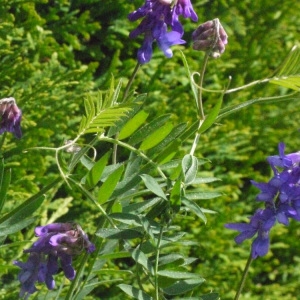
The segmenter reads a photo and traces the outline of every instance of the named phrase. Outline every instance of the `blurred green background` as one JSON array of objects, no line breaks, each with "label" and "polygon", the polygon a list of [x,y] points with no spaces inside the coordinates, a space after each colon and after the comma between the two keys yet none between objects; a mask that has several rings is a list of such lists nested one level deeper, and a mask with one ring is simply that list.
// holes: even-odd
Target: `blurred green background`
[{"label": "blurred green background", "polygon": [[[19,142],[9,134],[2,148],[6,166],[12,168],[12,183],[4,210],[4,214],[38,191],[58,173],[51,151],[21,151],[33,147],[56,147],[75,136],[83,110],[83,100],[88,92],[108,89],[111,75],[127,82],[136,64],[136,55],[141,39],[129,40],[128,33],[138,25],[127,20],[128,13],[139,7],[144,1],[55,0],[17,1],[1,0],[0,11],[0,59],[1,63],[0,98],[14,96],[23,112],[23,137]],[[207,226],[197,219],[181,224],[198,245],[182,250],[200,259],[193,265],[194,271],[200,273],[207,282],[194,292],[194,296],[210,291],[219,292],[222,300],[233,299],[236,287],[249,253],[250,240],[239,247],[233,240],[235,233],[223,227],[226,222],[243,221],[260,206],[254,201],[257,190],[250,185],[250,178],[259,181],[267,180],[272,173],[265,160],[267,156],[276,154],[278,142],[285,141],[288,153],[300,149],[298,102],[255,105],[224,119],[201,137],[196,155],[210,160],[210,164],[203,166],[202,172],[217,177],[222,180],[206,187],[223,193],[223,197],[200,205],[215,210],[217,215],[209,215]],[[193,0],[193,6],[199,17],[199,23],[218,17],[229,36],[229,43],[224,54],[218,59],[209,61],[203,87],[210,89],[221,89],[228,85],[228,77],[232,77],[230,89],[271,75],[293,46],[300,43],[300,3],[291,0],[239,1],[200,1]],[[192,95],[179,52],[183,50],[192,71],[199,71],[204,54],[191,50],[191,33],[198,25],[188,20],[183,20],[187,45],[173,47],[174,57],[168,60],[155,47],[153,59],[139,71],[133,87],[137,93],[149,93],[144,107],[153,117],[165,113],[172,113],[174,122],[184,121],[191,122],[196,118]],[[267,256],[254,261],[246,283],[243,298],[252,300],[299,299],[300,245],[298,224],[292,221],[289,227],[276,226],[271,235],[271,249]],[[42,222],[51,216],[62,203],[66,205],[62,213],[77,219],[79,223],[90,215],[89,206],[78,199],[76,193],[65,187],[59,187],[47,194],[45,204],[38,212]],[[17,270],[7,263],[21,256],[26,244],[22,243],[19,247],[9,247],[10,242],[32,239],[32,230],[9,236],[0,252],[1,278],[4,289],[0,291],[1,299],[5,299],[5,289],[11,290],[18,287],[16,279]],[[259,97],[285,94],[288,90],[275,86],[261,85],[225,96],[224,107]],[[118,300],[122,292],[112,284],[95,289],[93,298]],[[216,93],[203,93],[206,112],[213,106],[218,97]],[[190,149],[188,143],[181,151]]]}]

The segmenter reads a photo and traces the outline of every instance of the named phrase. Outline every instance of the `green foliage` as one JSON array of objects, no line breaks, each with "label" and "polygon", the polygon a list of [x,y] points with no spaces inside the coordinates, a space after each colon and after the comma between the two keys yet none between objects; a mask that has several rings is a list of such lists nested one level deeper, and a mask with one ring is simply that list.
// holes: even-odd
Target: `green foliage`
[{"label": "green foliage", "polygon": [[[233,299],[236,286],[248,255],[250,243],[237,247],[232,240],[234,234],[224,229],[224,222],[243,221],[258,207],[254,201],[257,192],[248,180],[265,181],[271,176],[264,157],[277,153],[277,143],[282,140],[286,143],[289,151],[296,151],[300,147],[298,130],[299,72],[299,48],[295,46],[300,22],[295,13],[300,6],[293,1],[198,1],[193,4],[201,22],[218,17],[229,35],[229,43],[221,59],[209,61],[202,89],[205,117],[199,124],[199,93],[197,79],[204,55],[185,46],[173,46],[174,56],[170,61],[154,46],[154,54],[150,63],[141,67],[127,96],[125,89],[136,63],[136,52],[141,40],[128,41],[128,34],[138,24],[127,21],[127,14],[137,8],[142,1],[71,1],[63,0],[9,1],[3,0],[0,9],[0,25],[1,97],[14,96],[23,113],[22,128],[24,135],[21,140],[15,140],[11,134],[1,135],[0,186],[0,239],[1,245],[0,266],[3,285],[0,295],[1,299],[16,299],[18,294],[17,269],[10,264],[15,258],[27,259],[22,253],[33,239],[33,225],[60,221],[77,221],[92,237],[97,249],[95,253],[82,255],[74,262],[77,273],[74,281],[65,283],[59,273],[56,277],[57,288],[50,292],[40,285],[38,298],[53,299],[204,299]],[[250,299],[298,299],[299,256],[298,227],[295,221],[287,228],[277,227],[272,237],[271,250],[266,257],[255,261],[246,283],[244,298]],[[187,44],[196,25],[183,19]],[[198,132],[199,141],[194,138]]]}]

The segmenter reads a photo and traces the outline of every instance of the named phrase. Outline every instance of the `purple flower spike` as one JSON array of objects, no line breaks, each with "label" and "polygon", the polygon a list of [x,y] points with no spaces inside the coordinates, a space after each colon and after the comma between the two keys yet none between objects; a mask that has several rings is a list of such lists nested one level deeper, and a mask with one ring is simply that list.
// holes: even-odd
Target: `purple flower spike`
[{"label": "purple flower spike", "polygon": [[55,223],[44,226],[36,227],[35,232],[39,239],[33,244],[31,248],[24,250],[24,253],[30,253],[29,259],[26,263],[15,261],[14,264],[21,268],[18,278],[21,283],[21,288],[20,297],[27,297],[37,291],[35,284],[36,282],[45,283],[48,289],[52,290],[55,286],[55,282],[53,276],[58,273],[60,265],[67,279],[74,280],[76,273],[72,265],[73,256],[80,254],[85,249],[89,254],[95,250],[95,245],[90,242],[87,235],[78,224],[72,223]]},{"label": "purple flower spike", "polygon": [[22,134],[20,125],[21,123],[22,113],[21,111],[16,104],[16,100],[12,97],[8,97],[10,98],[4,98],[0,100],[0,115],[1,119],[0,128],[0,134],[4,133],[5,132],[10,132],[14,134],[16,138],[21,138]]},{"label": "purple flower spike", "polygon": [[225,227],[231,229],[241,232],[235,239],[236,243],[240,244],[246,239],[256,236],[252,243],[251,254],[253,258],[266,255],[268,251],[270,243],[269,232],[277,222],[286,226],[290,224],[290,218],[300,222],[300,152],[288,154],[284,154],[285,147],[284,143],[279,143],[279,155],[267,157],[267,159],[274,172],[274,176],[266,183],[258,183],[252,180],[251,183],[261,191],[256,198],[256,200],[264,203],[265,208],[257,210],[255,214],[250,219],[250,223],[230,223],[225,225]]},{"label": "purple flower spike", "polygon": [[144,5],[137,10],[128,15],[128,19],[131,21],[135,21],[143,17],[143,19],[136,29],[135,29],[129,34],[130,38],[135,38],[140,35],[144,35],[144,40],[138,52],[138,62],[141,64],[145,64],[151,60],[153,51],[152,46],[153,42],[157,42],[159,47],[163,52],[165,56],[169,58],[173,56],[172,50],[170,48],[171,46],[185,43],[185,41],[181,39],[184,33],[183,28],[179,20],[179,16],[181,15],[186,18],[190,18],[196,22],[198,18],[191,4],[190,0],[178,0],[174,1],[170,0],[145,0]]}]

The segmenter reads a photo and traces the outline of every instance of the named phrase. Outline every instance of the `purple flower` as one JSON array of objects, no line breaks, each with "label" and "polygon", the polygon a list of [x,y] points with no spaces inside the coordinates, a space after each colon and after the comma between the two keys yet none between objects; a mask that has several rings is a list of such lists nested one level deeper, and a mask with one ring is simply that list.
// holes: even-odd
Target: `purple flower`
[{"label": "purple flower", "polygon": [[22,134],[20,126],[22,116],[22,112],[21,111],[16,104],[16,100],[12,97],[8,97],[10,98],[4,98],[0,100],[0,113],[1,119],[0,130],[0,134],[4,133],[5,132],[10,132],[14,134],[16,138],[21,138]]},{"label": "purple flower", "polygon": [[140,64],[144,64],[150,61],[153,53],[152,45],[154,41],[156,41],[161,51],[163,51],[164,55],[169,58],[174,56],[170,47],[177,44],[182,44],[186,42],[181,39],[184,32],[181,24],[179,21],[179,16],[181,15],[186,18],[190,18],[196,22],[198,18],[191,4],[190,0],[177,0],[173,6],[171,0],[146,0],[143,6],[137,10],[129,14],[128,19],[131,21],[135,21],[143,17],[143,19],[136,29],[133,30],[130,34],[130,38],[135,38],[140,35],[144,35],[144,40],[142,45],[138,51],[138,60]]},{"label": "purple flower", "polygon": [[241,233],[235,238],[236,243],[241,244],[245,239],[249,239],[253,237],[257,234],[256,238],[252,244],[252,258],[256,258],[257,256],[261,256],[265,255],[268,251],[269,247],[269,233],[270,229],[275,225],[276,219],[273,209],[267,209],[263,210],[259,209],[250,219],[250,224],[244,223],[233,223],[225,224],[225,228],[236,230]]},{"label": "purple flower", "polygon": [[236,243],[242,243],[245,239],[249,239],[257,235],[253,242],[251,252],[253,258],[265,255],[268,251],[270,242],[269,237],[269,233],[271,229],[275,224],[277,222],[287,226],[290,218],[300,221],[300,153],[298,152],[285,155],[284,153],[285,145],[282,143],[279,144],[279,156],[270,156],[267,159],[275,175],[266,183],[258,183],[254,181],[250,182],[261,191],[257,196],[256,200],[264,203],[265,207],[266,208],[257,210],[255,214],[250,219],[250,223],[230,223],[225,225],[225,227],[231,229],[239,231],[240,233],[235,239]]},{"label": "purple flower", "polygon": [[219,20],[220,19],[216,19],[206,22],[201,25],[194,31],[192,35],[193,43],[193,49],[196,50],[209,52],[207,53],[214,58],[218,58],[225,50],[225,46],[228,42],[228,37],[224,29]]},{"label": "purple flower", "polygon": [[72,265],[73,256],[80,254],[84,250],[90,253],[95,250],[95,246],[89,240],[86,234],[78,224],[70,223],[54,223],[44,226],[36,227],[35,232],[39,239],[33,244],[31,248],[24,250],[24,253],[31,253],[26,263],[15,261],[14,264],[21,268],[18,278],[20,280],[21,286],[20,297],[25,296],[25,299],[36,291],[35,282],[46,283],[47,288],[51,290],[55,287],[55,283],[53,276],[59,272],[59,266],[61,267],[66,277],[71,280],[75,279],[76,272]]},{"label": "purple flower", "polygon": [[267,159],[270,164],[273,167],[271,168],[279,167],[284,168],[288,168],[292,167],[295,163],[299,163],[300,161],[300,152],[293,153],[285,155],[284,152],[285,148],[285,144],[281,142],[278,146],[279,151],[279,155],[273,156],[269,156]]}]

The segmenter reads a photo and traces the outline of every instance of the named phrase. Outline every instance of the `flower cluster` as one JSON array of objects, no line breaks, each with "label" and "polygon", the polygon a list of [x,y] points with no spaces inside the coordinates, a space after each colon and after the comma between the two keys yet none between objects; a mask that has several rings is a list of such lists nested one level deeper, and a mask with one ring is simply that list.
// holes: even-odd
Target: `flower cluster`
[{"label": "flower cluster", "polygon": [[72,265],[72,260],[73,256],[80,254],[84,248],[89,254],[95,250],[95,246],[89,240],[86,234],[79,225],[72,223],[55,223],[44,226],[36,227],[35,233],[39,238],[32,246],[32,247],[24,251],[24,253],[31,253],[26,263],[16,261],[13,263],[22,269],[19,274],[18,277],[21,283],[20,297],[27,297],[37,291],[35,284],[36,282],[45,283],[48,289],[53,289],[55,286],[55,282],[52,276],[58,273],[60,267],[61,267],[66,277],[71,280],[74,279],[76,273]]},{"label": "flower cluster", "polygon": [[1,118],[0,129],[0,134],[4,133],[5,132],[10,132],[14,134],[16,138],[21,138],[22,134],[20,126],[22,114],[21,110],[18,107],[14,98],[12,97],[8,97],[10,98],[4,98],[0,100],[0,114]]},{"label": "flower cluster", "polygon": [[250,223],[230,223],[225,225],[225,227],[231,229],[241,232],[235,239],[238,244],[257,235],[252,244],[251,252],[252,258],[266,255],[269,249],[270,241],[269,234],[272,227],[278,222],[285,225],[289,224],[289,218],[300,221],[300,152],[293,153],[285,155],[284,153],[285,147],[284,143],[279,143],[279,155],[267,157],[267,159],[274,173],[274,175],[268,183],[259,183],[252,181],[251,183],[262,191],[257,196],[256,200],[265,203],[265,209],[258,209],[250,219]]},{"label": "flower cluster", "polygon": [[225,50],[225,46],[228,42],[228,37],[224,29],[219,20],[220,19],[216,19],[206,22],[201,25],[194,31],[192,35],[193,43],[193,49],[201,51],[208,51],[210,56],[216,58],[220,56]]},{"label": "flower cluster", "polygon": [[[142,45],[138,51],[138,60],[140,64],[144,64],[150,61],[153,52],[152,47],[153,42],[156,41],[159,47],[164,53],[166,57],[170,58],[173,54],[170,48],[173,45],[186,43],[182,38],[184,31],[179,19],[180,14],[185,18],[190,18],[194,21],[199,20],[191,4],[190,0],[177,0],[173,1],[169,0],[145,0],[145,4],[137,10],[128,15],[129,21],[135,21],[143,17],[143,19],[136,29],[133,30],[130,34],[130,38],[135,38],[139,35],[144,35],[144,40]],[[170,27],[171,31],[167,31]]]}]

